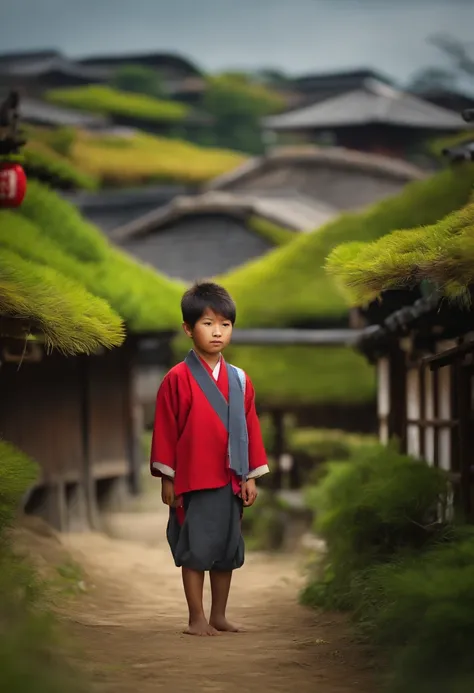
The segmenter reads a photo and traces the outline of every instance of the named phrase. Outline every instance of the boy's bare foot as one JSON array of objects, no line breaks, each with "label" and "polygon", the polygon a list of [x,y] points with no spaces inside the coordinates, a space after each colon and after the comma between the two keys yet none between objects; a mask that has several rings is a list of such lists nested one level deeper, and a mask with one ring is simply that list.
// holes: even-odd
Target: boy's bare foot
[{"label": "boy's bare foot", "polygon": [[211,625],[204,619],[205,618],[190,622],[189,627],[183,632],[186,634],[196,636],[216,636],[220,635],[217,629]]},{"label": "boy's bare foot", "polygon": [[230,632],[232,633],[245,632],[245,629],[241,627],[231,623],[224,617],[217,617],[215,618],[211,618],[210,621],[211,626],[220,632]]}]

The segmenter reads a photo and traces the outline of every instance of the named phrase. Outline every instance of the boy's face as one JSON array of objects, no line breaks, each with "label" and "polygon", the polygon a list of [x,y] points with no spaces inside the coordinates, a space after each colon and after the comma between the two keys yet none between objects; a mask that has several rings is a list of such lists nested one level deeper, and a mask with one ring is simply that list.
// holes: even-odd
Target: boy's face
[{"label": "boy's face", "polygon": [[230,320],[222,316],[215,313],[207,308],[193,328],[184,323],[183,328],[186,334],[191,337],[197,350],[205,354],[211,355],[220,353],[229,343],[231,339],[233,326]]}]

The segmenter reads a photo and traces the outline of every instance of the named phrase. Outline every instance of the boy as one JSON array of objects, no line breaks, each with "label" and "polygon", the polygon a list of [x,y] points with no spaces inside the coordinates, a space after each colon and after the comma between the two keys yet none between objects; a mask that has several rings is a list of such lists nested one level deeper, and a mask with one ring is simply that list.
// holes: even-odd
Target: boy
[{"label": "boy", "polygon": [[[249,507],[255,502],[257,495],[255,479],[269,471],[255,407],[255,393],[251,382],[244,372],[225,362],[221,353],[230,342],[236,315],[235,304],[225,289],[212,282],[196,284],[184,294],[181,303],[184,331],[194,345],[184,361],[170,370],[160,386],[157,396],[151,455],[151,474],[162,478],[162,500],[170,509],[167,537],[176,566],[181,567],[184,589],[189,611],[188,634],[202,636],[239,631],[237,627],[227,622],[226,609],[233,571],[244,564],[244,544],[240,529],[243,506]],[[212,604],[209,621],[205,616],[203,608],[203,585],[205,571],[210,571]]]}]

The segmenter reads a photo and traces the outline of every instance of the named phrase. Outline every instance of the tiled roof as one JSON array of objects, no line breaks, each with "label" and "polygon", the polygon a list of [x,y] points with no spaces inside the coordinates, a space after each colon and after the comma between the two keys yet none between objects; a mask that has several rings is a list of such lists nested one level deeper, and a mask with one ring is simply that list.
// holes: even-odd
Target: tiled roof
[{"label": "tiled roof", "polygon": [[432,104],[418,97],[375,80],[366,80],[363,88],[355,89],[317,103],[285,113],[265,118],[262,123],[265,128],[272,130],[297,130],[340,127],[381,123],[416,128],[442,130],[460,130],[466,127],[459,114]]},{"label": "tiled roof", "polygon": [[244,218],[249,215],[256,215],[266,219],[282,227],[297,231],[313,230],[335,216],[338,211],[321,202],[300,196],[289,195],[286,199],[280,195],[273,197],[267,192],[261,195],[257,193],[245,195],[215,191],[194,196],[178,196],[172,202],[149,213],[131,223],[115,229],[110,237],[119,242],[138,236],[157,231],[181,218],[206,214],[219,214],[231,217]]},{"label": "tiled roof", "polygon": [[89,128],[98,128],[105,127],[109,121],[102,116],[53,105],[40,100],[28,98],[22,98],[20,101],[20,117],[26,122],[45,125],[52,125]]}]

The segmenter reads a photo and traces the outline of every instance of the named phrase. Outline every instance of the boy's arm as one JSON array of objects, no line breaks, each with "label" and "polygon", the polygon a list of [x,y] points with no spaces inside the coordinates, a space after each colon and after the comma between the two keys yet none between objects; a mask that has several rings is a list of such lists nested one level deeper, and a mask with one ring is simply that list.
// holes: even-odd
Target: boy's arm
[{"label": "boy's arm", "polygon": [[173,479],[175,475],[175,463],[176,447],[178,439],[178,427],[176,405],[169,377],[165,377],[157,393],[151,450],[150,465],[150,471],[153,476]]},{"label": "boy's arm", "polygon": [[258,417],[256,412],[255,399],[255,392],[250,378],[246,374],[245,408],[249,443],[249,470],[248,479],[255,479],[269,473],[269,469]]}]

